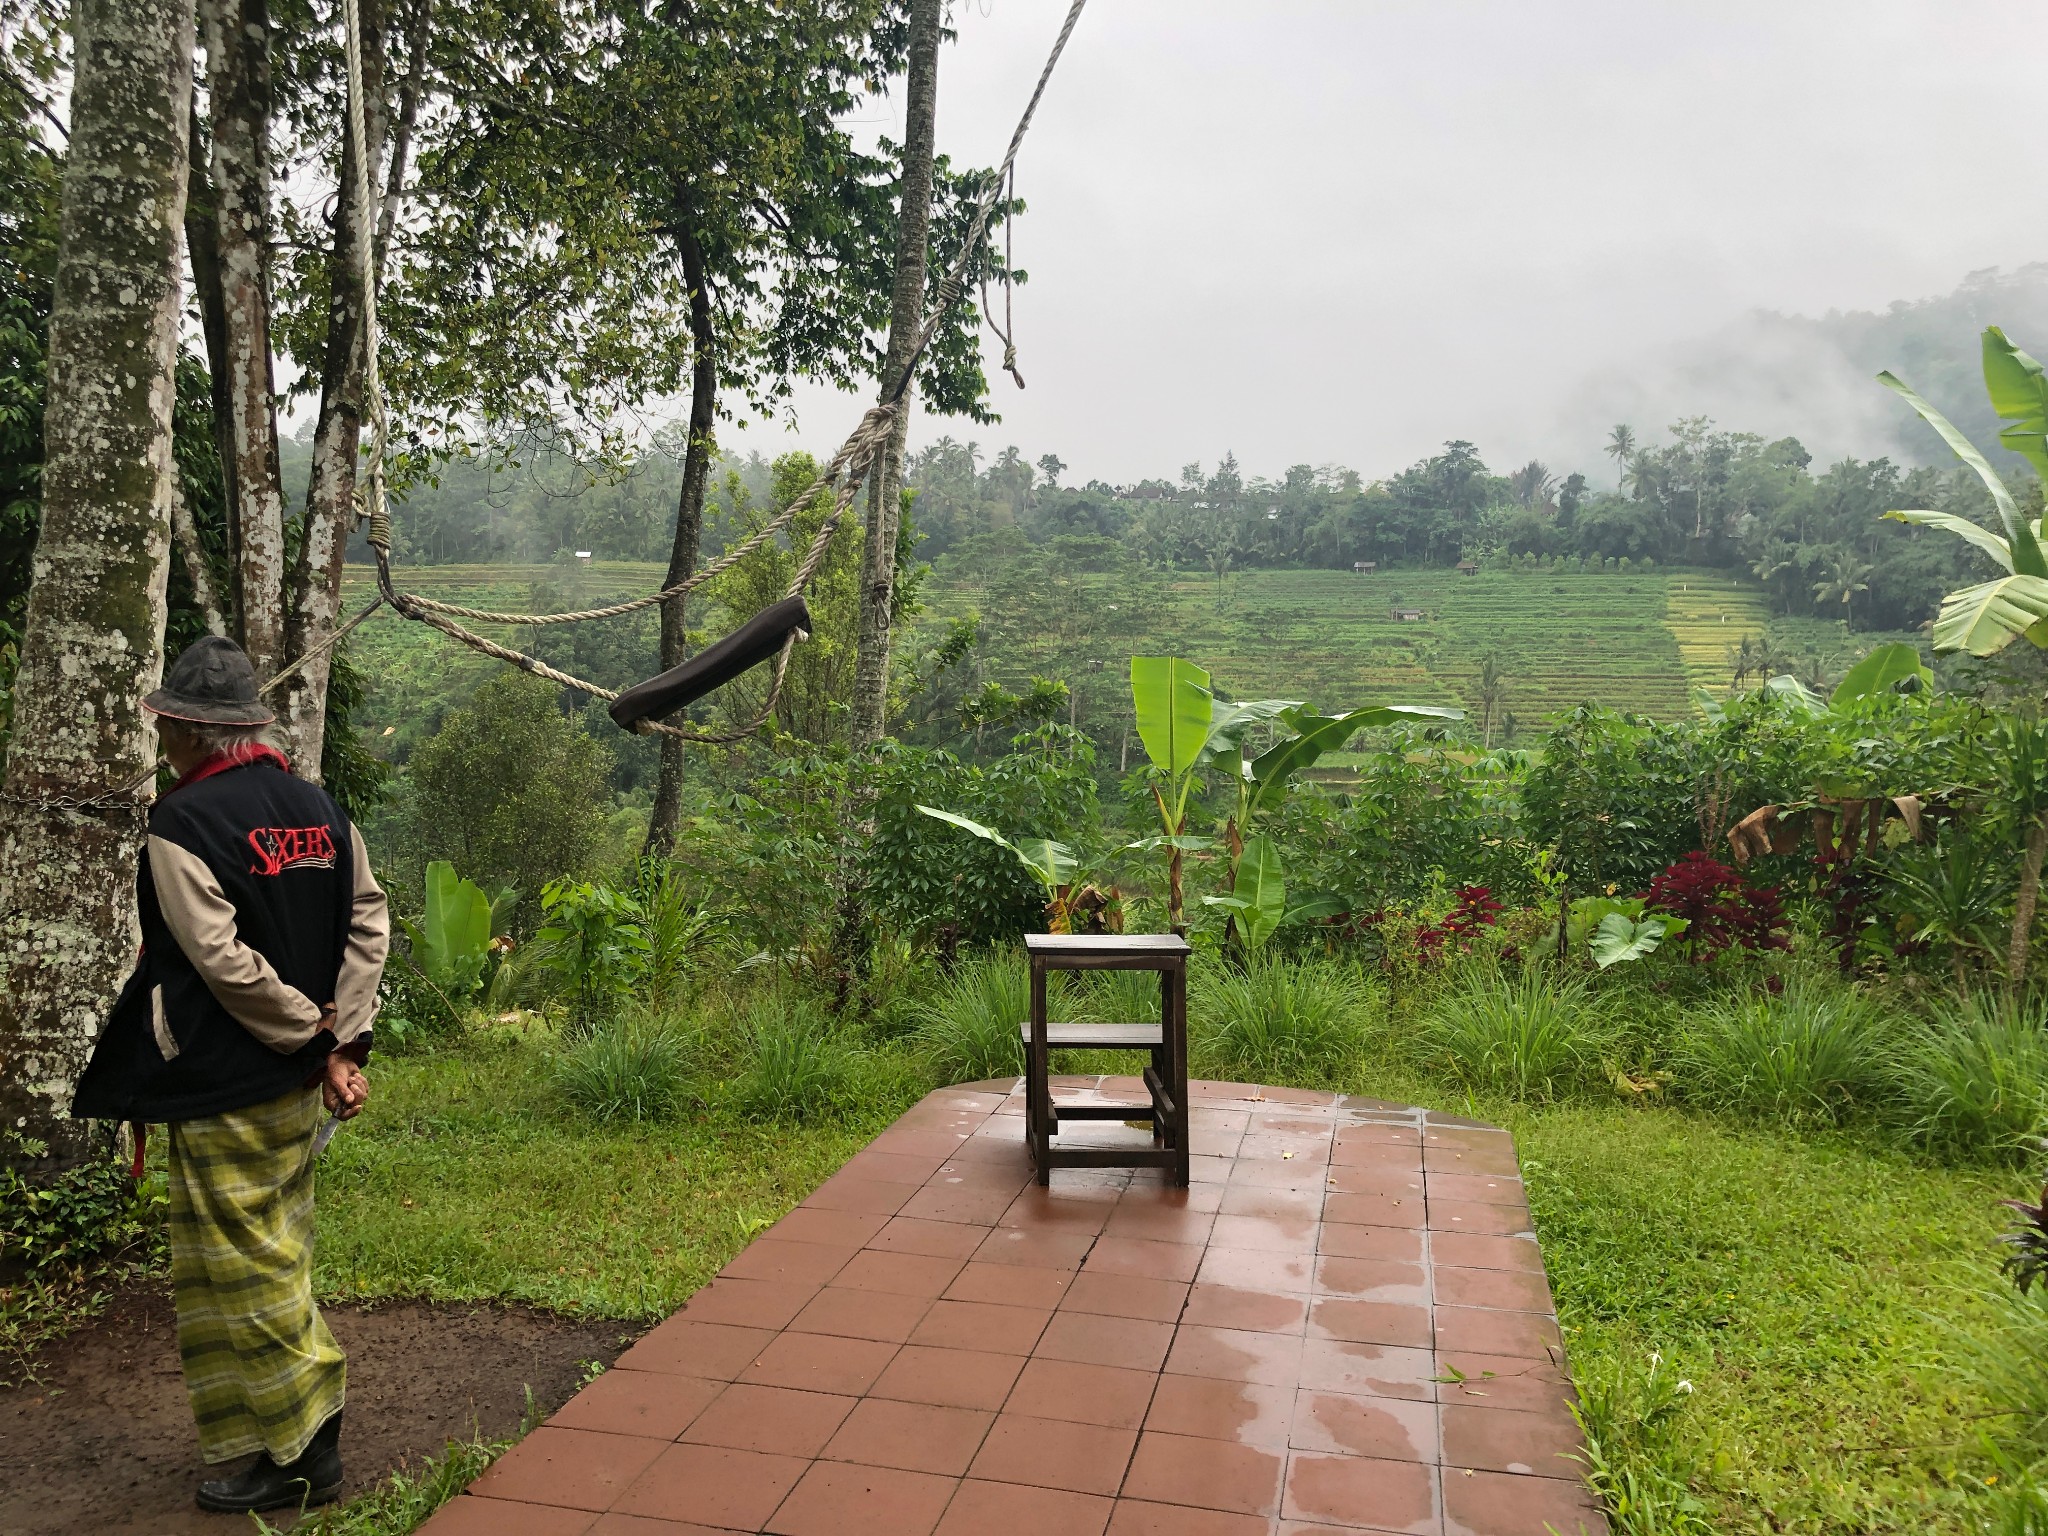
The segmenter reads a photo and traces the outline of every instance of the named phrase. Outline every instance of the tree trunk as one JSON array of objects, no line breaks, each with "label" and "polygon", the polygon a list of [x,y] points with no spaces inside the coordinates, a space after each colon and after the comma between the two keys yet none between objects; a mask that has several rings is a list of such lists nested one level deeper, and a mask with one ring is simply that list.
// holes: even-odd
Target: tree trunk
[{"label": "tree trunk", "polygon": [[[239,550],[228,385],[229,372],[227,329],[217,249],[216,198],[207,173],[209,152],[195,92],[189,119],[188,156],[188,192],[184,217],[185,245],[208,365],[213,439],[222,479],[226,523],[228,570],[237,569]],[[174,539],[183,540],[174,515]],[[233,618],[222,608],[223,621]]]},{"label": "tree trunk", "polygon": [[[883,372],[883,389],[892,388],[908,363],[923,316],[931,216],[938,54],[941,32],[941,0],[913,0],[907,86],[907,116],[889,340]],[[885,732],[892,635],[891,631],[903,464],[913,392],[905,388],[886,450],[872,477],[866,542],[863,547],[856,670],[851,727],[852,744],[857,750],[875,744]]]},{"label": "tree trunk", "polygon": [[[73,1161],[92,1144],[88,1126],[66,1118],[72,1087],[138,945],[133,885],[154,740],[139,700],[161,677],[173,479],[172,418],[181,286],[181,232],[187,189],[193,15],[189,0],[77,0],[71,134],[63,179],[60,244],[49,344],[42,503],[0,815],[0,1123],[9,1135],[0,1156],[16,1168]],[[108,802],[80,811],[49,803],[100,797]]]},{"label": "tree trunk", "polygon": [[[354,501],[363,414],[362,286],[356,263],[355,163],[349,136],[344,133],[333,241],[328,258],[329,296],[327,334],[303,535],[291,578],[284,650],[287,664],[324,645],[336,628],[343,561],[356,521]],[[283,687],[283,697],[273,699],[295,768],[301,776],[318,783],[324,739],[326,698],[332,648],[321,651]],[[380,0],[366,0],[361,9],[366,145],[374,188],[385,142],[385,15]]]},{"label": "tree trunk", "polygon": [[273,108],[268,0],[201,0],[199,12],[206,53],[215,231],[214,254],[223,351],[214,359],[216,409],[225,404],[226,420],[216,425],[227,447],[222,459],[236,553],[231,575],[236,632],[260,679],[269,677],[284,664],[286,549],[270,340],[268,253],[271,225],[270,121]]},{"label": "tree trunk", "polygon": [[[708,293],[708,272],[703,250],[692,232],[686,208],[678,206],[676,242],[689,288],[693,358],[692,398],[674,538],[665,586],[686,580],[697,568],[710,461],[715,449],[715,418],[718,382],[714,317]],[[665,857],[672,848],[679,826],[686,743],[666,734],[660,738],[660,768],[644,850],[646,856]],[[686,596],[679,596],[662,605],[659,666],[665,671],[687,660]]]},{"label": "tree trunk", "polygon": [[2048,811],[2037,814],[2028,828],[2008,954],[2008,976],[2014,987],[2021,987],[2025,983],[2031,944],[2031,931],[2037,903],[2044,857],[2048,857]]}]

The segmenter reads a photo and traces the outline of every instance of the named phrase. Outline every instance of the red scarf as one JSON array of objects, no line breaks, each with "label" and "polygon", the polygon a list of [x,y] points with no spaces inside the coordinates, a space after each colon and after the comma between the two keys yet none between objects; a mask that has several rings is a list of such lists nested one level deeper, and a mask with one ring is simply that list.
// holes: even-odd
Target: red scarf
[{"label": "red scarf", "polygon": [[176,780],[164,794],[169,794],[225,771],[257,762],[268,762],[287,772],[292,771],[288,757],[275,748],[263,743],[252,743],[242,746],[216,752]]}]

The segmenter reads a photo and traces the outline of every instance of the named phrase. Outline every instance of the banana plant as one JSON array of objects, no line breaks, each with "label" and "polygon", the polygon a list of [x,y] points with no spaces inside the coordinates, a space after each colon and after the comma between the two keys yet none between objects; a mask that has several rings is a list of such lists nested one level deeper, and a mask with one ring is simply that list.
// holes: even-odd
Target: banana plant
[{"label": "banana plant", "polygon": [[1009,851],[1045,890],[1049,930],[1059,934],[1070,930],[1068,896],[1078,864],[1067,845],[1039,836],[1012,841],[996,830],[958,814],[918,803],[914,808],[923,815],[957,827]]},{"label": "banana plant", "polygon": [[1177,932],[1184,929],[1183,855],[1214,846],[1213,840],[1187,834],[1188,805],[1218,717],[1208,672],[1181,658],[1132,657],[1130,669],[1134,713],[1142,745],[1158,777],[1152,786],[1162,831],[1129,846],[1146,851],[1164,850],[1167,855],[1169,925]]},{"label": "banana plant", "polygon": [[[1963,650],[1977,656],[1990,656],[2023,635],[2036,646],[2048,646],[2048,551],[2044,551],[2042,523],[2025,519],[2000,476],[1971,442],[1938,411],[1889,371],[1878,374],[1878,380],[1903,398],[1939,434],[1959,459],[1974,471],[1992,496],[2003,530],[2002,536],[1965,517],[1931,510],[1893,510],[1883,515],[1901,522],[1942,528],[1992,556],[2008,574],[1946,595],[1932,630],[1935,649],[1944,652]],[[1982,349],[1984,379],[1992,407],[2006,425],[1999,441],[2022,457],[2048,482],[2048,381],[2041,364],[2011,343],[1998,326],[1984,331]]]},{"label": "banana plant", "polygon": [[496,914],[492,902],[479,886],[457,876],[450,862],[436,860],[426,866],[426,908],[421,921],[399,920],[410,942],[412,963],[453,1002],[465,1002],[475,991],[489,955]]},{"label": "banana plant", "polygon": [[[1433,706],[1401,705],[1371,706],[1328,717],[1298,704],[1268,701],[1268,705],[1245,706],[1255,711],[1279,706],[1242,722],[1224,744],[1235,756],[1236,805],[1225,829],[1231,856],[1230,885],[1225,895],[1206,898],[1204,903],[1230,911],[1230,938],[1240,935],[1246,947],[1256,949],[1281,925],[1342,911],[1343,902],[1324,897],[1291,909],[1286,906],[1284,871],[1276,843],[1254,825],[1282,803],[1293,776],[1328,752],[1340,749],[1360,730],[1411,720],[1451,721],[1464,718],[1461,711]],[[1259,720],[1271,721],[1287,733],[1277,744],[1247,761],[1243,742],[1246,726]]]}]

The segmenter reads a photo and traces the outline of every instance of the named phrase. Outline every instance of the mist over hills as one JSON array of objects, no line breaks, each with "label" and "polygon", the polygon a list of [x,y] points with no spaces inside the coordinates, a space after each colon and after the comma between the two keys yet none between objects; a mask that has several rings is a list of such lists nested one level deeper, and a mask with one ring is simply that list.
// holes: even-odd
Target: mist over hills
[{"label": "mist over hills", "polygon": [[1971,273],[1948,295],[1895,302],[1883,311],[1832,311],[1820,318],[1756,310],[1692,342],[1597,372],[1563,395],[1558,402],[1552,463],[1583,469],[1598,463],[1606,434],[1618,421],[1634,425],[1639,436],[1655,439],[1679,418],[1705,415],[1725,429],[1799,438],[1817,460],[1887,457],[1904,464],[1952,464],[1947,448],[1904,404],[1875,382],[1875,374],[1888,367],[1942,410],[1982,448],[1994,451],[1998,424],[1984,397],[1978,340],[1985,325],[2000,324],[2018,345],[2038,355],[2048,355],[2048,262],[2035,262],[2007,272],[1994,267]]}]

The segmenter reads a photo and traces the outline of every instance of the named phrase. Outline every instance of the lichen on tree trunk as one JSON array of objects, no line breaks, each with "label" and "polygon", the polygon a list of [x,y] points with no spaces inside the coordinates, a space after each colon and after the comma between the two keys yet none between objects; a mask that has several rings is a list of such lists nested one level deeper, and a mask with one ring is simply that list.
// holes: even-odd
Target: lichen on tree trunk
[{"label": "lichen on tree trunk", "polygon": [[[72,1086],[137,947],[133,881],[154,742],[139,699],[160,678],[174,470],[171,435],[192,83],[193,12],[188,0],[78,0],[71,132],[63,181],[60,245],[49,345],[41,524],[34,560],[0,814],[0,1129],[0,1156],[15,1166],[74,1159],[89,1145],[88,1127],[66,1118]],[[50,803],[103,797],[108,801],[83,812]],[[31,1157],[24,1139],[47,1149]]]}]

